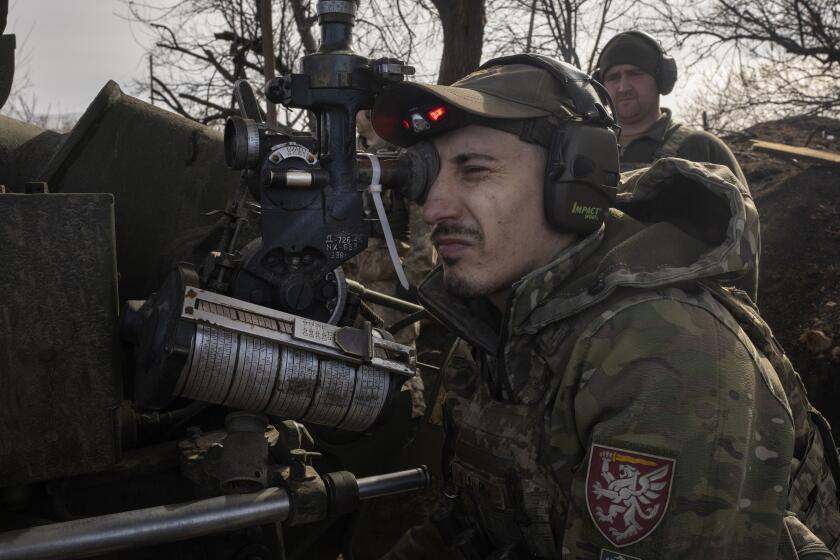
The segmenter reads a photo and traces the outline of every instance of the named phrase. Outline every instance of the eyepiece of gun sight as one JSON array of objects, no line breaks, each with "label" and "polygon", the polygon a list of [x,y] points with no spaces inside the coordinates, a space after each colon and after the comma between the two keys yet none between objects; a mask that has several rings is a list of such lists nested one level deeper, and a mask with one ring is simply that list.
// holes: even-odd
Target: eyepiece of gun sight
[{"label": "eyepiece of gun sight", "polygon": [[355,18],[356,12],[359,4],[359,0],[319,0],[317,7],[317,12],[320,20],[324,21],[325,16],[338,15],[351,16],[349,17]]},{"label": "eyepiece of gun sight", "polygon": [[317,8],[321,31],[321,41],[320,52],[349,51],[352,41],[352,30],[358,5],[358,0],[319,0]]}]

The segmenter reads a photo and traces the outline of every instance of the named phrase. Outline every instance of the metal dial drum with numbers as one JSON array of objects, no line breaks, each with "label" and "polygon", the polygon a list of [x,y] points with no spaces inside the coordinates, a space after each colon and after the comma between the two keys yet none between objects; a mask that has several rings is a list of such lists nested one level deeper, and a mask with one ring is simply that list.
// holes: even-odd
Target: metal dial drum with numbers
[{"label": "metal dial drum with numbers", "polygon": [[[362,330],[317,322],[188,286],[184,298],[182,320],[194,322],[196,327],[188,358],[175,387],[175,395],[291,419],[353,431],[363,431],[369,428],[381,414],[391,391],[414,373],[415,361],[414,350],[381,337],[374,331],[369,340],[362,340]],[[356,336],[343,338],[369,345],[369,354],[342,343],[339,334],[349,334]]]}]

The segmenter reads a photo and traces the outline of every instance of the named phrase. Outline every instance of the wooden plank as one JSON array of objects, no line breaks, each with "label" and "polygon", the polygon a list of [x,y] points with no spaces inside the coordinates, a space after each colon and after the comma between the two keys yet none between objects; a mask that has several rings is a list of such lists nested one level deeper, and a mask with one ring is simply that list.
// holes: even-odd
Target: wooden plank
[{"label": "wooden plank", "polygon": [[840,153],[783,144],[758,140],[751,140],[754,151],[766,153],[776,156],[788,158],[794,158],[805,161],[840,166]]}]

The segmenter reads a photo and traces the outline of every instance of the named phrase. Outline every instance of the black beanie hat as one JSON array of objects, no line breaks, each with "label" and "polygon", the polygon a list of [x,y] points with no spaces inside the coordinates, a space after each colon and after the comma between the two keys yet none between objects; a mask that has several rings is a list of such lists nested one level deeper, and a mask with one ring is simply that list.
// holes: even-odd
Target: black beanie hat
[{"label": "black beanie hat", "polygon": [[602,79],[611,67],[622,64],[628,64],[636,66],[652,76],[657,78],[662,55],[661,51],[648,39],[635,33],[622,33],[613,38],[602,51],[599,57],[597,66]]}]

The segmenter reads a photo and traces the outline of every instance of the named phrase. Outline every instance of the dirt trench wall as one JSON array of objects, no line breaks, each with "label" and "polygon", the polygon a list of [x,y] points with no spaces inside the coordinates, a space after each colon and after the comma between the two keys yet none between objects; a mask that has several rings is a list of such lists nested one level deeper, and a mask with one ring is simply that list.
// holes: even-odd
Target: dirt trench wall
[{"label": "dirt trench wall", "polygon": [[727,140],[743,167],[760,213],[762,229],[762,250],[759,290],[759,308],[805,381],[812,402],[828,417],[836,434],[840,436],[840,168],[800,162],[785,161],[769,155],[752,152],[749,137],[840,152],[840,121],[820,118],[798,118],[759,124],[745,131],[747,135]]}]

